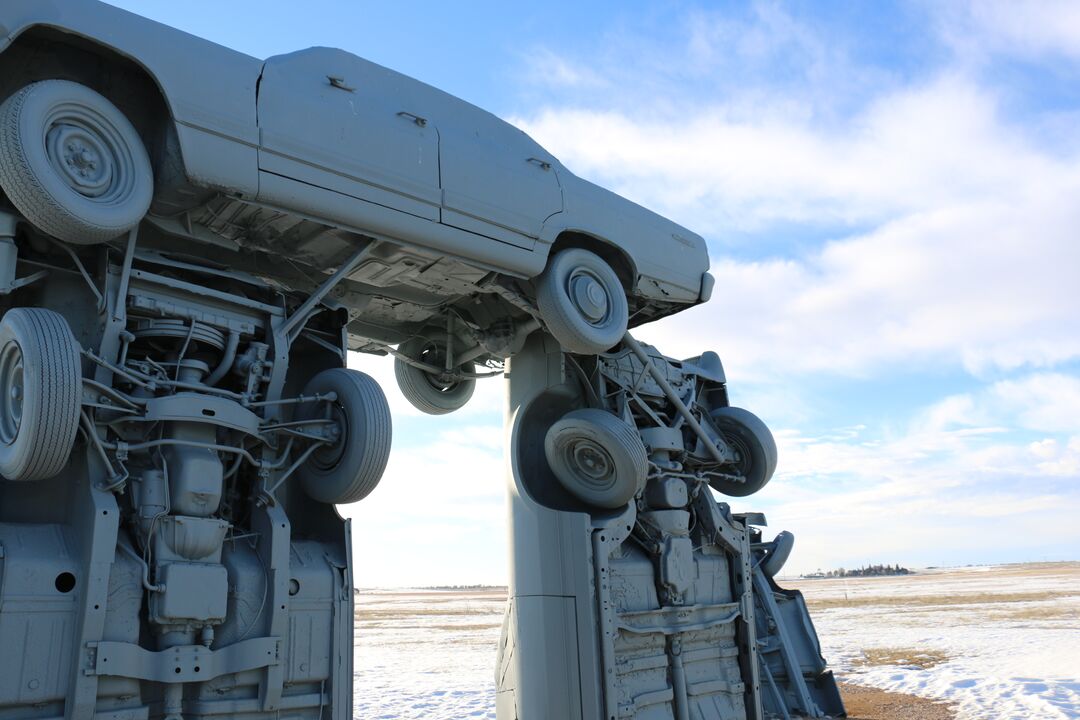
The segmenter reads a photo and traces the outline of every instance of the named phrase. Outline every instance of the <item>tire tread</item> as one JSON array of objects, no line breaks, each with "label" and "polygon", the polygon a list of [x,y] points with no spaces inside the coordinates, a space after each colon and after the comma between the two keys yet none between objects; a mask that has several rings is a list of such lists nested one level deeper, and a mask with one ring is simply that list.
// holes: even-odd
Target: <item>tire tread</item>
[{"label": "tire tread", "polygon": [[[584,502],[606,509],[614,509],[622,506],[643,489],[647,477],[648,459],[646,449],[636,428],[608,411],[594,408],[586,408],[569,412],[549,428],[545,440],[545,455],[554,474],[567,490]],[[556,469],[557,445],[559,436],[568,431],[600,442],[615,460],[617,468],[625,471],[625,475],[621,476],[615,487],[598,494],[590,490],[583,491],[573,479],[573,473],[561,473]]]},{"label": "tire tread", "polygon": [[387,465],[392,442],[392,417],[384,393],[376,381],[364,373],[344,368],[333,368],[323,371],[312,378],[303,391],[305,395],[335,391],[350,420],[347,437],[341,439],[353,450],[362,450],[359,460],[351,459],[347,449],[340,464],[328,470],[320,469],[309,462],[301,467],[298,474],[309,496],[320,502],[346,504],[359,501],[372,492],[380,481]]},{"label": "tire tread", "polygon": [[[617,344],[626,332],[628,320],[628,310],[626,298],[618,277],[604,260],[587,250],[572,248],[558,252],[549,262],[549,266],[537,281],[536,301],[541,315],[550,333],[567,351],[578,354],[595,354],[604,352]],[[608,275],[608,284],[619,293],[611,297],[618,319],[606,328],[592,327],[579,315],[562,288],[565,274],[571,271],[565,267],[576,262],[592,266],[592,270]]]},{"label": "tire tread", "polygon": [[78,346],[65,319],[53,311],[41,308],[16,308],[9,311],[3,319],[21,338],[20,346],[23,356],[24,375],[39,373],[40,393],[26,393],[24,400],[23,418],[9,461],[7,478],[22,481],[45,479],[59,473],[67,463],[74,442],[79,420],[81,381]]},{"label": "tire tread", "polygon": [[[395,358],[394,367],[395,375],[400,391],[411,404],[420,411],[430,415],[445,415],[460,409],[470,400],[475,390],[475,378],[467,378],[459,381],[458,386],[453,393],[440,393],[427,382],[424,371],[405,362],[399,358]],[[414,344],[408,340],[399,347],[404,354],[412,356],[416,354],[415,350],[422,342]],[[472,363],[463,365],[458,369],[473,370]]]},{"label": "tire tread", "polygon": [[[76,84],[63,80],[44,80],[23,87],[0,105],[0,186],[11,202],[33,225],[50,235],[63,240],[80,244],[96,244],[111,240],[128,231],[131,226],[126,223],[115,226],[99,225],[74,216],[50,191],[40,179],[28,160],[21,131],[22,115],[28,97],[34,92],[46,87],[62,84]],[[146,153],[140,142],[140,147],[134,149]]]}]

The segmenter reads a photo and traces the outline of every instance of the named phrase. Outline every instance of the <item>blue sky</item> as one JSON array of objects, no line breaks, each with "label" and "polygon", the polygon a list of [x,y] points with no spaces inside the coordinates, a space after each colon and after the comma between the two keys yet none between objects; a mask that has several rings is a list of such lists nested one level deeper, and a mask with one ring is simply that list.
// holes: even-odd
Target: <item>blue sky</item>
[{"label": "blue sky", "polygon": [[[259,57],[317,45],[338,46],[457,94],[524,128],[573,170],[700,231],[708,240],[718,287],[711,303],[641,330],[640,336],[679,357],[714,348],[725,361],[733,401],[762,415],[780,444],[780,471],[767,489],[735,506],[766,511],[775,530],[792,529],[799,540],[790,567],[794,572],[877,561],[924,565],[1076,558],[1080,553],[1080,133],[1080,6],[1072,2],[678,2],[412,3],[123,0],[119,5]],[[395,410],[395,451],[384,482],[368,500],[342,511],[353,517],[358,584],[365,585],[500,582],[506,577],[500,380],[483,383],[470,407],[448,418],[420,417],[397,393],[388,361],[357,358],[353,363],[380,378]]]}]

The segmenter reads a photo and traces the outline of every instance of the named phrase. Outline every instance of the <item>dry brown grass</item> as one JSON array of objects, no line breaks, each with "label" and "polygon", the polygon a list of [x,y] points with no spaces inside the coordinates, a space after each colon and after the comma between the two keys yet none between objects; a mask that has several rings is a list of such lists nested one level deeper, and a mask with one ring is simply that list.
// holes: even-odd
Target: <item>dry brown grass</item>
[{"label": "dry brown grass", "polygon": [[886,648],[868,648],[862,650],[862,657],[852,661],[855,666],[869,667],[884,666],[915,667],[921,669],[929,669],[949,661],[951,657],[947,654],[938,650],[913,648],[884,647]]},{"label": "dry brown grass", "polygon": [[1077,594],[1058,591],[1039,591],[1037,592],[995,593],[982,592],[947,595],[868,596],[820,598],[808,598],[807,602],[811,612],[819,610],[839,608],[880,607],[931,607],[1000,604],[1024,602],[1037,602],[1057,600]]},{"label": "dry brown grass", "polygon": [[1038,606],[998,610],[991,610],[986,614],[991,620],[1010,621],[1034,621],[1057,620],[1070,620],[1080,623],[1080,607],[1067,605]]},{"label": "dry brown grass", "polygon": [[504,608],[482,606],[480,607],[434,608],[420,607],[394,608],[369,608],[357,607],[354,613],[354,618],[358,621],[376,621],[405,620],[420,617],[454,617],[477,616],[501,616]]},{"label": "dry brown grass", "polygon": [[455,632],[455,633],[485,631],[501,627],[502,623],[474,623],[452,624],[409,624],[378,622],[365,622],[362,627],[369,628],[391,627],[397,630],[413,630]]}]

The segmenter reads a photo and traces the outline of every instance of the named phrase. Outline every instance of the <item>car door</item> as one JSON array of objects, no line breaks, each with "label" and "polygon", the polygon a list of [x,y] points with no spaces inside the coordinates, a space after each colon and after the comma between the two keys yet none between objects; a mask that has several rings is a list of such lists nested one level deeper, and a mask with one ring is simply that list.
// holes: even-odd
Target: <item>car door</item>
[{"label": "car door", "polygon": [[532,249],[546,218],[563,210],[563,200],[558,178],[554,169],[554,159],[524,133],[486,112],[462,102],[439,115],[441,178],[443,190],[442,223]]},{"label": "car door", "polygon": [[265,63],[258,93],[258,122],[260,130],[259,170],[381,205],[438,222],[441,202],[437,129],[415,107],[418,82],[341,50],[314,48],[268,59]]}]

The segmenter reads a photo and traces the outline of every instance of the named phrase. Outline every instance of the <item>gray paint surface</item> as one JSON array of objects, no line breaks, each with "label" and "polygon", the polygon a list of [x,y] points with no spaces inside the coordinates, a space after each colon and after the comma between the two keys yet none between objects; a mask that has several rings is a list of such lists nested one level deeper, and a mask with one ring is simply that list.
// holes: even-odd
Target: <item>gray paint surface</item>
[{"label": "gray paint surface", "polygon": [[[260,61],[93,0],[12,0],[0,13],[1,47],[41,27],[55,28],[131,58],[158,86],[177,128],[185,175],[194,186],[218,189],[331,224],[361,231],[375,229],[393,239],[418,243],[407,218],[378,219],[382,212],[368,203],[441,224],[420,245],[529,277],[541,272],[549,246],[565,231],[581,232],[620,249],[635,267],[635,291],[660,298],[659,286],[677,303],[696,302],[708,261],[703,240],[695,233],[579,179],[524,133],[483,111],[434,88],[339,50],[316,48]],[[304,184],[321,189],[317,198],[307,199]],[[521,249],[518,253],[491,248],[493,242]],[[443,161],[441,182],[436,168]]]},{"label": "gray paint surface", "polygon": [[[389,450],[390,424],[385,399],[370,378],[342,374],[348,349],[394,355],[439,383],[472,382],[464,367],[509,373],[511,593],[495,674],[499,718],[739,719],[842,711],[801,597],[781,589],[761,570],[783,564],[746,517],[715,501],[707,485],[748,482],[745,447],[722,433],[709,414],[728,405],[720,360],[675,361],[625,335],[619,347],[597,355],[565,353],[536,302],[549,257],[571,247],[595,256],[544,287],[550,305],[568,314],[589,309],[610,328],[611,286],[626,296],[634,325],[707,301],[712,285],[704,241],[691,231],[579,178],[520,130],[450,95],[340,50],[315,48],[260,61],[92,0],[9,0],[0,7],[0,183],[0,311],[0,371],[0,435],[33,474],[12,460],[0,488],[0,719],[346,718],[351,714],[353,606],[350,530],[330,502],[360,499],[378,483]],[[583,502],[545,460],[546,431],[583,407],[604,414],[607,429],[584,455],[626,452],[617,479],[641,485],[604,508]],[[102,167],[155,189],[150,209],[115,239],[62,236],[79,224],[50,221],[102,196],[86,186]],[[94,92],[54,125],[26,128],[37,117],[10,99],[32,96],[60,108],[72,82]],[[79,195],[71,206],[30,181],[53,169]],[[446,368],[403,354],[402,345],[441,342]],[[102,150],[102,137],[131,151],[153,171],[144,176]],[[32,160],[40,130],[48,163]]]},{"label": "gray paint surface", "polygon": [[[836,685],[823,660],[812,622],[799,593],[783,590],[762,571],[776,544],[762,542],[760,513],[738,514],[712,496],[705,473],[682,471],[694,463],[696,436],[682,431],[657,435],[666,417],[678,429],[678,414],[658,386],[642,382],[642,367],[628,364],[626,347],[595,358],[568,357],[549,336],[536,333],[510,362],[507,418],[510,428],[508,488],[510,505],[510,603],[505,616],[496,671],[497,713],[500,720],[528,720],[532,718],[754,720],[773,717],[835,717],[844,713]],[[554,421],[583,406],[596,407],[600,405],[626,418],[651,442],[649,479],[635,498],[623,508],[605,509],[585,505],[556,481],[544,456],[544,435]],[[712,403],[726,404],[725,377],[697,358],[679,362],[645,346],[647,354],[695,411]]]}]

